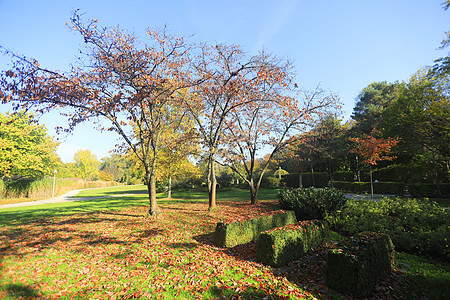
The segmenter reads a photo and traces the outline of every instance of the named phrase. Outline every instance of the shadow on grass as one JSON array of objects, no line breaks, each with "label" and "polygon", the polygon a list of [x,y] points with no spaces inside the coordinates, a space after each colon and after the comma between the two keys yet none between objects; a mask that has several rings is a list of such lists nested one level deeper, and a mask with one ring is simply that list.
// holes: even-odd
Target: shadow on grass
[{"label": "shadow on grass", "polygon": [[102,212],[118,210],[134,206],[143,206],[148,205],[148,200],[137,197],[130,196],[126,197],[125,196],[120,198],[108,198],[94,199],[82,201],[48,204],[33,206],[12,208],[0,210],[0,226],[23,225],[33,223],[40,223],[44,224],[52,221],[52,217],[68,215],[79,213]]},{"label": "shadow on grass", "polygon": [[21,299],[25,298],[26,299],[31,298],[35,298],[39,297],[39,293],[37,290],[30,286],[21,284],[7,284],[1,288],[5,290],[7,294],[7,295],[13,299]]},{"label": "shadow on grass", "polygon": [[209,297],[216,299],[279,299],[279,296],[268,293],[262,289],[258,289],[251,287],[240,289],[236,292],[236,287],[221,287],[213,286],[208,291]]},{"label": "shadow on grass", "polygon": [[214,244],[214,232],[209,233],[195,236],[194,235],[193,239],[200,243],[211,247],[215,247],[217,250],[222,252],[226,254],[242,260],[254,261],[256,257],[256,253],[257,241],[252,241],[248,243],[243,244],[228,248],[220,248]]},{"label": "shadow on grass", "polygon": [[195,243],[172,243],[167,245],[170,247],[176,249],[181,249],[186,250],[196,248],[198,245]]},{"label": "shadow on grass", "polygon": [[[110,211],[117,210],[133,206],[143,206],[148,205],[148,197],[143,197],[148,191],[134,188],[126,191],[113,189],[84,196],[89,197],[93,196],[98,197],[102,195],[106,196],[115,194],[132,193],[135,195],[125,195],[120,197],[98,198],[85,200],[80,199],[80,201],[67,202],[3,209],[0,210],[0,226],[8,226],[20,224],[26,224],[37,221],[45,223],[50,217],[80,213],[84,213],[96,211]],[[157,195],[160,203],[170,204],[185,203],[208,202],[208,195],[206,190],[175,190],[173,193],[173,199],[161,199],[166,195]],[[218,191],[217,195],[218,203],[228,205],[223,202],[230,201],[240,201],[248,204],[248,191],[242,189],[231,188]],[[277,190],[261,190],[260,195],[260,200],[273,200],[276,196]]]}]

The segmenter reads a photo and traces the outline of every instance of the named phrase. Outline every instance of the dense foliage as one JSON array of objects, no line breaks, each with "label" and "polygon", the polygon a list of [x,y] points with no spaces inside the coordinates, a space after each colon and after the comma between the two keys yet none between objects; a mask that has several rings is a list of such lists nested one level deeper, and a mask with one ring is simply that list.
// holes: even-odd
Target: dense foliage
[{"label": "dense foliage", "polygon": [[47,130],[43,125],[39,125],[32,115],[22,112],[15,114],[0,114],[0,178],[17,176],[22,177],[41,177],[52,174],[55,167],[58,163],[58,158],[56,152],[57,143],[47,134]]},{"label": "dense foliage", "polygon": [[345,203],[347,201],[342,192],[333,188],[326,188],[320,189],[312,188],[298,189],[286,188],[279,191],[278,197],[281,207],[285,209],[290,209],[295,211],[298,220],[323,219],[331,213],[341,208]]},{"label": "dense foliage", "polygon": [[342,208],[326,218],[331,223],[331,229],[336,231],[344,235],[352,235],[364,231],[370,231],[386,233],[391,237],[397,250],[443,258],[450,259],[450,250],[448,244],[450,217],[448,213],[441,208],[435,203],[428,200],[421,200],[396,197],[397,198],[383,198],[379,201],[355,200],[349,200]]}]

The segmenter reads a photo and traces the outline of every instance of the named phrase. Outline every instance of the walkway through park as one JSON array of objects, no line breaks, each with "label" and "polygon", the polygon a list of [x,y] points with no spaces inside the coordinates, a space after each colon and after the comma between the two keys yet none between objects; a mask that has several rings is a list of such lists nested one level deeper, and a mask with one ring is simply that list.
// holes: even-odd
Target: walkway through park
[{"label": "walkway through park", "polygon": [[[90,197],[80,198],[82,197],[72,198],[75,196],[83,189],[79,190],[73,190],[68,192],[64,194],[53,198],[38,200],[27,202],[14,203],[10,204],[0,205],[0,209],[6,208],[10,208],[32,206],[46,204],[66,202],[71,202],[97,199],[114,197],[118,197],[126,195],[131,195],[129,194],[111,195],[107,195],[94,197]],[[371,199],[370,195],[350,194],[345,194],[345,197],[350,198],[361,200],[367,200]],[[376,201],[377,198],[395,196],[393,195],[382,195],[377,194],[373,196]]]},{"label": "walkway through park", "polygon": [[14,203],[10,204],[0,205],[0,209],[7,208],[23,207],[28,206],[32,206],[44,204],[58,203],[67,202],[73,202],[87,200],[91,200],[104,198],[117,197],[126,196],[131,194],[108,195],[93,197],[86,197],[80,198],[82,197],[72,198],[84,189],[79,190],[73,190],[68,192],[64,194],[53,198],[38,200],[27,202]]}]

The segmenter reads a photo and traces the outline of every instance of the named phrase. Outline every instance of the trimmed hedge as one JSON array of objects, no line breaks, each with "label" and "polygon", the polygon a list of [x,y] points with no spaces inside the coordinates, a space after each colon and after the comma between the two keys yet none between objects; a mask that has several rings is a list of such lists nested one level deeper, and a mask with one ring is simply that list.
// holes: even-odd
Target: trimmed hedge
[{"label": "trimmed hedge", "polygon": [[280,227],[296,223],[297,221],[294,211],[282,211],[282,212],[272,215],[240,222],[225,223],[221,222],[217,223],[214,235],[214,244],[217,246],[226,248],[250,242],[258,238],[261,233],[276,227]]},{"label": "trimmed hedge", "polygon": [[287,174],[283,176],[283,181],[286,187],[297,188],[299,187],[299,183],[300,181],[299,176],[302,175],[302,187],[323,187],[328,186],[329,180],[329,174],[325,172],[318,172],[313,174],[311,173],[304,173],[298,174],[300,173]]},{"label": "trimmed hedge", "polygon": [[292,261],[299,259],[308,251],[316,247],[329,241],[330,237],[328,226],[322,221],[312,220],[314,221],[305,221],[279,228],[276,228],[261,234],[258,241],[256,256],[256,260],[268,265],[276,267],[282,266]]},{"label": "trimmed hedge", "polygon": [[372,292],[377,282],[389,274],[392,270],[395,264],[394,257],[394,247],[389,235],[371,232],[362,232],[345,241],[339,243],[336,249],[329,250],[327,258],[327,268],[326,281],[328,286],[340,292],[359,298],[368,297]]},{"label": "trimmed hedge", "polygon": [[[408,190],[409,194],[413,197],[426,197],[435,198],[440,197],[440,196],[438,192],[436,184],[424,183],[417,183],[415,184],[409,184],[408,186]],[[440,183],[441,197],[450,197],[450,183]]]},{"label": "trimmed hedge", "polygon": [[[379,194],[385,194],[404,195],[406,192],[406,184],[402,183],[394,182],[374,182],[373,185],[374,189],[374,193]],[[352,182],[334,181],[334,187],[338,189],[346,192],[357,193],[370,193],[371,191],[370,182]]]}]

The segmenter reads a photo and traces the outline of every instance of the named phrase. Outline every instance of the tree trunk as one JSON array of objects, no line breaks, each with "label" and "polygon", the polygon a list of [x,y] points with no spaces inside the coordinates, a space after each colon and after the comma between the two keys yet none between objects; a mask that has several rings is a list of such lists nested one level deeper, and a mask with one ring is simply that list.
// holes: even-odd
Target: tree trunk
[{"label": "tree trunk", "polygon": [[256,188],[253,179],[254,178],[249,178],[251,179],[248,181],[250,189],[250,196],[251,204],[256,204],[258,200],[258,198],[257,200],[259,189],[257,185]]},{"label": "tree trunk", "polygon": [[149,179],[147,184],[148,188],[150,205],[149,211],[149,215],[153,216],[161,214],[162,212],[159,208],[157,204],[156,197],[156,159],[154,159],[152,163],[152,169],[148,171],[149,175]]},{"label": "tree trunk", "polygon": [[332,189],[334,187],[333,180],[332,172],[332,168],[331,159],[329,161],[329,175]]},{"label": "tree trunk", "polygon": [[435,182],[439,197],[443,196],[442,195],[440,187],[439,179],[436,166],[436,162],[435,155],[434,151],[432,152],[433,166],[434,176]]},{"label": "tree trunk", "polygon": [[171,197],[172,191],[172,179],[171,175],[169,175],[168,184],[168,194],[167,198],[169,199],[173,198]]},{"label": "tree trunk", "polygon": [[372,200],[374,199],[373,184],[372,169],[371,164],[370,166],[370,170],[369,174],[370,172],[370,176],[371,192],[371,196]]},{"label": "tree trunk", "polygon": [[253,180],[253,177],[251,177],[249,181],[251,197],[251,204],[256,204],[258,201],[258,196],[259,190],[264,174],[267,169],[268,163],[261,173],[255,187],[255,184]]},{"label": "tree trunk", "polygon": [[209,206],[208,210],[213,210],[216,206],[216,191],[217,183],[215,173],[215,163],[213,155],[210,154],[209,159],[208,168],[209,166],[208,175],[208,184],[209,202]]},{"label": "tree trunk", "polygon": [[312,160],[310,160],[310,164],[312,177],[312,186],[315,187],[315,182],[314,171],[313,167]]},{"label": "tree trunk", "polygon": [[361,182],[360,174],[359,163],[358,157],[356,154],[355,158],[356,160],[356,164],[357,178],[357,182]]}]

